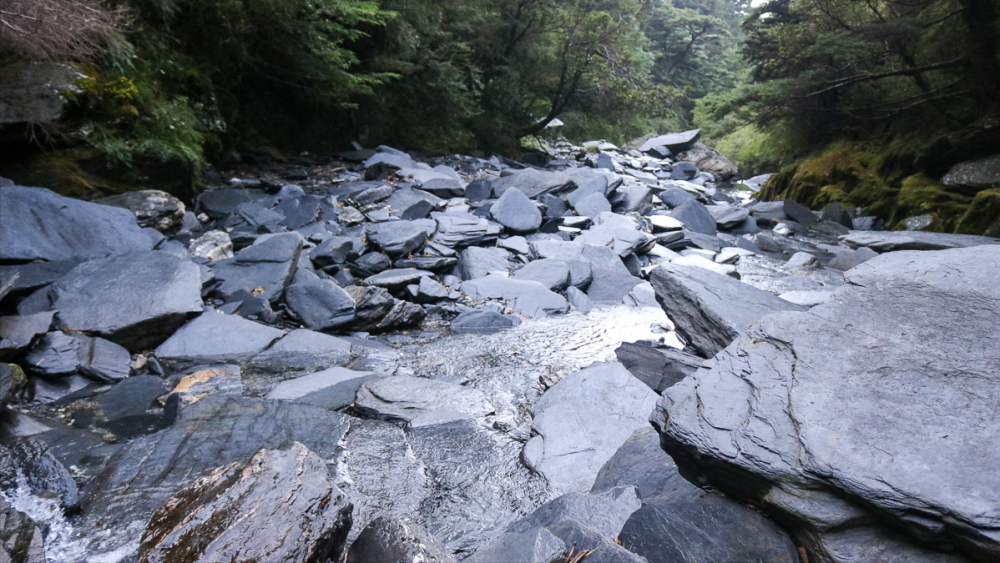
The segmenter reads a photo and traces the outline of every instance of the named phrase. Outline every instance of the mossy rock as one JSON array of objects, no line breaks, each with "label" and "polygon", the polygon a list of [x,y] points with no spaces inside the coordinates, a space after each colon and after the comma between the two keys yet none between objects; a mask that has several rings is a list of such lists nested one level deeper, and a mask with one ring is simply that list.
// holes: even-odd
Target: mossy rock
[{"label": "mossy rock", "polygon": [[179,163],[145,160],[137,161],[130,167],[112,165],[98,150],[87,148],[72,148],[37,154],[0,166],[0,175],[8,177],[21,185],[47,188],[67,197],[88,200],[144,189],[155,189],[164,191],[184,200],[190,200],[194,194],[194,177],[191,168]]},{"label": "mossy rock", "polygon": [[902,221],[905,217],[928,214],[936,217],[935,227],[929,230],[951,231],[957,222],[967,211],[971,202],[971,197],[950,190],[939,182],[930,178],[923,174],[917,174],[904,179],[897,198],[897,208],[893,218]]},{"label": "mossy rock", "polygon": [[1000,237],[1000,186],[979,192],[974,198],[965,213],[958,222],[955,232],[965,234],[984,235],[996,237]]}]

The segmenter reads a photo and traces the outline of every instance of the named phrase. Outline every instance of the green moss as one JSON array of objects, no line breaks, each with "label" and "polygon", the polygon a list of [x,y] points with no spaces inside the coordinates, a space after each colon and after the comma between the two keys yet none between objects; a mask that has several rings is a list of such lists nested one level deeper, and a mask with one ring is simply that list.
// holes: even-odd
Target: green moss
[{"label": "green moss", "polygon": [[923,174],[917,174],[904,179],[897,200],[897,207],[893,218],[898,222],[902,222],[905,218],[920,215],[933,215],[937,219],[933,225],[925,230],[946,231],[952,231],[959,218],[968,210],[971,198],[962,194],[949,191],[945,186]]},{"label": "green moss", "polygon": [[966,234],[1000,236],[1000,220],[1000,187],[980,192],[975,196],[964,215],[959,219],[955,232]]},{"label": "green moss", "polygon": [[38,154],[23,160],[18,160],[0,168],[0,174],[9,177],[17,183],[23,185],[47,188],[68,197],[89,200],[128,191],[132,188],[126,185],[113,182],[87,171],[88,164],[100,158],[100,153],[94,149],[78,148]]}]

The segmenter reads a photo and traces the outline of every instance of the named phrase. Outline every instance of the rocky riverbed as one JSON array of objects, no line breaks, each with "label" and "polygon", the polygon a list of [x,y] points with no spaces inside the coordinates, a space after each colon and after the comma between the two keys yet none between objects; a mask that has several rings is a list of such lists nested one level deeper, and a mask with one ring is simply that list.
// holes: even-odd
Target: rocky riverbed
[{"label": "rocky riverbed", "polygon": [[971,562],[1000,560],[1000,473],[993,445],[1000,439],[1000,355],[1000,240],[984,237],[876,230],[878,218],[833,204],[822,211],[752,199],[763,177],[740,182],[726,158],[698,142],[696,131],[644,138],[627,146],[559,144],[546,163],[456,156],[422,160],[388,147],[248,167],[213,183],[191,203],[151,190],[88,203],[0,180],[0,560],[18,562],[347,561],[595,562]]}]

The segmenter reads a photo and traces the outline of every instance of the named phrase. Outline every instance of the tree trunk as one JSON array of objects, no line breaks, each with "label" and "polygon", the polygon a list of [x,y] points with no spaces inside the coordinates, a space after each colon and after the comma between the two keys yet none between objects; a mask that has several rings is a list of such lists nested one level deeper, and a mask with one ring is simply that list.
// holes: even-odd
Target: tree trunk
[{"label": "tree trunk", "polygon": [[997,106],[1000,93],[1000,62],[997,57],[1000,41],[997,36],[998,10],[995,0],[958,0],[963,7],[962,18],[967,30],[968,50],[967,76],[972,94],[982,112]]}]

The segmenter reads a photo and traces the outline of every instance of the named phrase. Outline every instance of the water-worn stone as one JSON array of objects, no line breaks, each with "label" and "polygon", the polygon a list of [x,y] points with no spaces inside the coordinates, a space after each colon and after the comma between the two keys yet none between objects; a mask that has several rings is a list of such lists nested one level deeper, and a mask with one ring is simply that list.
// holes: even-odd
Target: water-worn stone
[{"label": "water-worn stone", "polygon": [[353,403],[359,388],[364,382],[377,376],[375,373],[354,371],[341,367],[333,367],[324,370],[281,382],[268,393],[265,398],[279,400],[289,400],[333,410],[341,409]]},{"label": "water-worn stone", "polygon": [[551,291],[539,282],[527,280],[515,280],[499,274],[492,274],[487,276],[463,282],[461,286],[461,291],[473,299],[497,299],[506,300],[508,306],[512,311],[529,318],[535,318],[542,317],[548,314],[568,312],[569,306],[565,298]]},{"label": "water-worn stone", "polygon": [[690,200],[673,209],[670,216],[680,221],[686,229],[699,233],[711,236],[715,236],[717,232],[716,220],[704,205],[694,200]]},{"label": "water-worn stone", "polygon": [[[590,265],[591,275],[591,281],[586,289],[587,295],[591,301],[599,303],[620,303],[623,297],[629,293],[635,285],[639,284],[643,280],[632,275],[625,266],[620,257],[611,248],[599,246],[586,245],[581,252],[580,259]],[[571,283],[577,287],[576,280],[572,278]],[[569,262],[571,266],[571,278],[573,273],[573,265]]]},{"label": "water-worn stone", "polygon": [[650,279],[661,306],[675,324],[678,331],[698,354],[704,357],[711,357],[731,343],[739,334],[768,313],[782,311],[804,311],[804,307],[787,302],[773,295],[727,276],[701,268],[674,264],[664,264],[653,270]]},{"label": "water-worn stone", "polygon": [[368,239],[391,258],[397,258],[406,256],[420,249],[424,243],[435,230],[435,222],[427,220],[403,221],[390,221],[370,225],[367,230]]},{"label": "water-worn stone", "polygon": [[541,224],[542,216],[536,205],[521,190],[506,190],[490,208],[489,214],[492,219],[505,227],[508,231],[521,234],[532,232],[538,229]]},{"label": "water-worn stone", "polygon": [[[845,273],[846,283],[829,302],[805,313],[781,313],[765,317],[699,371],[666,391],[651,419],[665,447],[683,469],[734,497],[764,499],[762,504],[788,506],[773,499],[776,487],[806,490],[796,510],[784,509],[786,526],[809,539],[810,560],[877,561],[873,544],[866,558],[864,544],[855,541],[852,559],[835,559],[821,537],[829,531],[860,526],[881,533],[881,522],[888,522],[911,542],[985,562],[1000,557],[1000,496],[1000,475],[995,471],[1000,455],[993,446],[1000,438],[996,424],[984,424],[1000,406],[996,389],[1000,359],[1000,290],[995,283],[1000,246],[983,246],[937,252],[894,252],[871,260]],[[854,514],[876,512],[858,523]]]},{"label": "water-worn stone", "polygon": [[227,302],[234,300],[238,293],[249,293],[273,303],[278,302],[291,282],[297,268],[297,263],[304,241],[299,233],[282,233],[260,241],[236,253],[235,258],[218,262],[212,266],[212,271],[218,283],[212,291]]},{"label": "water-worn stone", "polygon": [[52,261],[74,259],[92,259],[151,249],[151,241],[138,225],[134,216],[129,210],[63,197],[47,189],[16,186],[0,187],[0,262],[28,262],[36,260]]},{"label": "water-worn stone", "polygon": [[[38,497],[56,499],[65,508],[73,507],[79,500],[79,492],[76,484],[67,468],[55,458],[45,443],[36,439],[5,436],[4,440],[0,443],[0,491],[13,495],[18,488],[24,487],[27,492]],[[0,531],[4,527],[0,523]]]},{"label": "water-worn stone", "polygon": [[351,546],[347,554],[347,560],[353,563],[453,563],[455,560],[453,556],[445,551],[438,541],[419,525],[400,521],[380,516],[368,524]]},{"label": "water-worn stone", "polygon": [[617,359],[630,373],[659,394],[665,389],[683,379],[701,367],[705,359],[667,346],[657,346],[651,341],[638,341],[633,343],[625,342],[615,350]]},{"label": "water-worn stone", "polygon": [[186,324],[156,349],[156,356],[166,361],[184,364],[200,364],[244,360],[259,354],[273,342],[284,335],[283,331],[254,322],[235,315],[226,315],[213,310],[207,310],[203,314]]},{"label": "water-worn stone", "polygon": [[854,231],[849,234],[841,236],[840,240],[853,248],[866,247],[880,253],[905,250],[940,250],[969,247],[983,245],[995,245],[1000,244],[1000,239],[982,236],[916,231],[903,232],[899,231]]},{"label": "water-worn stone", "polygon": [[647,413],[656,402],[657,395],[646,385],[631,375],[620,363],[598,363],[565,377],[543,394],[533,407],[532,429],[537,435],[529,440],[524,448],[523,457],[527,465],[545,477],[555,492],[582,492],[590,489],[601,467],[633,432],[647,425]]},{"label": "water-worn stone", "polygon": [[181,560],[202,562],[263,561],[291,563],[337,559],[340,555],[352,523],[352,507],[344,493],[333,484],[324,460],[297,441],[284,451],[261,450],[247,464],[235,463],[220,467],[177,493],[153,515],[140,542],[140,563],[168,563]]},{"label": "water-worn stone", "polygon": [[541,506],[532,514],[509,525],[500,536],[480,547],[468,560],[472,563],[523,562],[545,562],[568,561],[586,551],[591,552],[581,560],[602,563],[641,563],[641,559],[615,543],[616,538],[627,520],[641,505],[633,487],[621,487],[593,494],[570,493],[555,499]]},{"label": "water-worn stone", "polygon": [[392,376],[371,379],[363,383],[358,390],[354,408],[361,416],[398,423],[406,423],[421,415],[434,411],[451,410],[479,417],[492,413],[494,409],[483,393],[474,388],[431,379],[401,376]]},{"label": "water-worn stone", "polygon": [[510,175],[499,178],[492,181],[493,196],[500,197],[509,189],[517,189],[530,199],[534,199],[544,193],[549,193],[556,195],[575,189],[576,185],[572,178],[564,174],[556,172],[547,172],[529,169],[514,172]]},{"label": "water-worn stone", "polygon": [[566,288],[570,282],[570,269],[567,263],[561,260],[555,259],[542,259],[533,261],[514,272],[512,277],[515,279],[537,281],[547,288],[554,291],[560,291]]},{"label": "water-worn stone", "polygon": [[288,306],[302,321],[307,328],[318,330],[327,330],[341,326],[353,320],[355,316],[355,304],[353,298],[337,284],[332,281],[312,276],[302,276],[302,280],[294,283],[287,288],[285,295],[285,301]]},{"label": "water-worn stone", "polygon": [[308,370],[321,369],[330,366],[345,365],[352,358],[351,343],[346,340],[306,329],[297,329],[291,331],[265,350],[252,358],[252,363],[260,368],[281,371],[288,369]]},{"label": "water-worn stone", "polygon": [[459,258],[459,270],[463,280],[470,280],[483,277],[493,272],[506,272],[510,266],[510,254],[507,250],[500,248],[491,248],[469,247],[462,251]]},{"label": "water-worn stone", "polygon": [[140,190],[103,198],[94,201],[94,203],[127,209],[135,215],[139,227],[150,227],[162,232],[168,232],[173,231],[180,227],[186,209],[183,203],[175,197],[165,192],[157,190]]},{"label": "water-worn stone", "polygon": [[450,328],[453,332],[460,333],[470,333],[475,334],[488,333],[511,328],[520,324],[520,319],[514,316],[508,315],[504,315],[491,311],[473,310],[464,312],[451,321]]},{"label": "water-worn stone", "polygon": [[502,230],[501,226],[490,222],[485,219],[466,214],[445,214],[435,213],[431,215],[437,221],[437,231],[433,238],[434,242],[452,248],[461,248],[490,242],[496,239]]},{"label": "water-worn stone", "polygon": [[[110,519],[124,526],[145,527],[155,511],[166,503],[174,493],[215,468],[235,462],[244,463],[261,449],[289,448],[294,442],[300,442],[322,459],[331,459],[349,426],[347,417],[321,408],[284,401],[270,401],[231,395],[210,395],[181,409],[174,425],[159,432],[137,438],[121,447],[108,461],[100,473],[88,484],[81,502],[82,516],[75,525],[91,556],[117,550],[127,555],[137,548],[127,545],[131,538],[124,534],[109,536],[97,532],[107,528]],[[293,477],[296,471],[291,466],[283,477]],[[262,541],[276,536],[260,533]],[[247,516],[253,513],[241,509],[240,514]],[[323,505],[315,498],[315,506]]]},{"label": "water-worn stone", "polygon": [[[48,309],[57,311],[60,324],[65,329],[97,334],[133,351],[150,348],[162,342],[190,317],[200,312],[203,306],[201,298],[201,271],[194,262],[163,253],[150,251],[133,253],[94,260],[79,265],[49,287],[38,290],[48,303]],[[108,302],[109,296],[113,296],[113,303]]]},{"label": "water-worn stone", "polygon": [[958,186],[987,187],[1000,183],[1000,153],[976,160],[963,162],[955,165],[942,177],[941,182],[946,186]]},{"label": "water-worn stone", "polygon": [[0,361],[11,358],[24,351],[36,337],[46,334],[52,327],[54,312],[42,312],[31,315],[15,316],[0,316]]},{"label": "water-worn stone", "polygon": [[651,427],[634,432],[602,468],[593,488],[594,493],[618,487],[634,486],[643,505],[630,515],[617,537],[623,547],[645,558],[651,563],[701,562],[724,563],[764,562],[769,563],[799,563],[799,555],[795,546],[780,528],[753,510],[716,494],[709,493],[693,485],[680,475],[674,462],[660,447],[657,433]]}]

